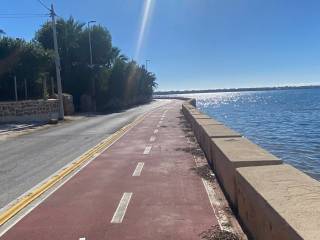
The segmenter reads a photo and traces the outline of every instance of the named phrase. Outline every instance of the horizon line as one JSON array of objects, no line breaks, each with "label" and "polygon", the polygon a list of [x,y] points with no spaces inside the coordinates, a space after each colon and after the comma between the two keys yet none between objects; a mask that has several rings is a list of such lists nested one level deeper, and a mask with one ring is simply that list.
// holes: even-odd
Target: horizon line
[{"label": "horizon line", "polygon": [[253,87],[245,87],[229,88],[225,88],[207,89],[192,89],[186,90],[188,89],[182,90],[163,90],[155,91],[154,94],[158,93],[175,92],[180,93],[195,92],[193,93],[201,92],[220,91],[225,91],[232,90],[234,91],[239,90],[237,91],[246,90],[251,90],[258,89],[256,90],[263,89],[275,89],[294,88],[320,88],[320,84],[314,84],[316,85],[311,84],[309,85],[289,85],[275,86],[271,86]]}]

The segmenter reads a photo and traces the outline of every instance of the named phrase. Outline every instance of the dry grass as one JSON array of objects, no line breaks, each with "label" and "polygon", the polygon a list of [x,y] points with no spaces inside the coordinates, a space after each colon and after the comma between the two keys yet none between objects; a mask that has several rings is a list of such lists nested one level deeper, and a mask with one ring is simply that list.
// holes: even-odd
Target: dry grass
[{"label": "dry grass", "polygon": [[226,231],[220,229],[218,225],[214,226],[213,226],[209,229],[203,232],[199,235],[201,240],[240,240],[240,238],[236,235],[233,233]]},{"label": "dry grass", "polygon": [[200,177],[206,180],[211,182],[215,180],[215,176],[210,169],[208,165],[202,165],[204,166],[197,167],[193,167],[192,170],[196,172]]}]

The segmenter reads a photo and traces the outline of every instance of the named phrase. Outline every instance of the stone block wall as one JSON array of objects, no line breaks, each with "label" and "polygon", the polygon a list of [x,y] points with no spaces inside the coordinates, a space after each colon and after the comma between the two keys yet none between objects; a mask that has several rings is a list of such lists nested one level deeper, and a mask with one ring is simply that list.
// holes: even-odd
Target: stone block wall
[{"label": "stone block wall", "polygon": [[0,123],[11,122],[37,122],[48,121],[51,119],[57,119],[59,112],[59,101],[55,99],[51,99],[47,100],[32,100],[20,101],[4,102],[0,102]]}]

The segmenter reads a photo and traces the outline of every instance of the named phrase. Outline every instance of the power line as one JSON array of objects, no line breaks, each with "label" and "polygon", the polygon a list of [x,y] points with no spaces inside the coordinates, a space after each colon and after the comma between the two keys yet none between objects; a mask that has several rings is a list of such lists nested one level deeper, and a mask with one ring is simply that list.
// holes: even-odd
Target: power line
[{"label": "power line", "polygon": [[37,0],[43,7],[50,11],[52,10],[44,4],[41,0]]},{"label": "power line", "polygon": [[20,19],[33,18],[37,18],[46,17],[50,16],[48,14],[46,15],[30,16],[1,16],[0,14],[0,18],[3,19]]},{"label": "power line", "polygon": [[41,16],[46,14],[43,13],[39,14],[41,13],[0,13],[0,16]]}]

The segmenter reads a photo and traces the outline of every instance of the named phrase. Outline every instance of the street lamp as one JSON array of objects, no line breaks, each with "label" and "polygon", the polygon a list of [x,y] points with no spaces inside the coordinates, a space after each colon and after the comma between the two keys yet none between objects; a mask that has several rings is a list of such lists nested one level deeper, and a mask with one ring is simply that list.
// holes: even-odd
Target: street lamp
[{"label": "street lamp", "polygon": [[151,62],[151,60],[146,60],[146,71],[148,71],[148,62]]},{"label": "street lamp", "polygon": [[97,21],[90,21],[87,23],[88,27],[89,42],[90,57],[90,66],[91,68],[93,64],[92,55],[92,51],[91,38],[91,34],[90,23],[94,23]]},{"label": "street lamp", "polygon": [[[93,65],[92,52],[91,35],[90,23],[94,23],[97,21],[90,21],[87,23],[88,27],[89,44],[90,58],[90,68],[92,71]],[[92,78],[92,109],[95,113],[96,109],[96,105],[95,92],[95,80],[96,79]]]}]

